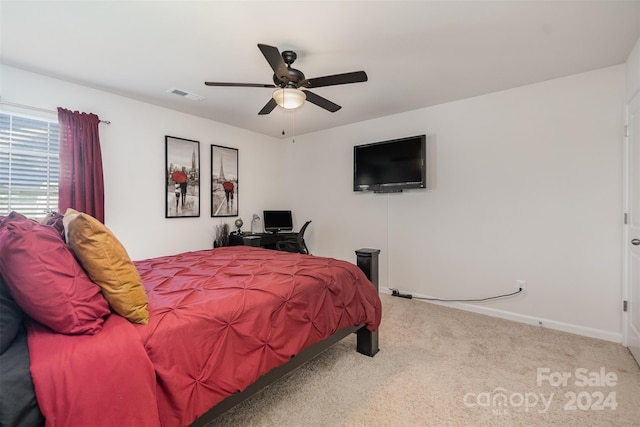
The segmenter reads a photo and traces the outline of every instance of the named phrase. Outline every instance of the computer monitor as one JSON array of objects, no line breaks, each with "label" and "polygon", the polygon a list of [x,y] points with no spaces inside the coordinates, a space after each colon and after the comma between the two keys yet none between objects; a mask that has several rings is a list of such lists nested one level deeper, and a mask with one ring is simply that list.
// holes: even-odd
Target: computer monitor
[{"label": "computer monitor", "polygon": [[270,232],[291,231],[293,230],[292,214],[290,210],[263,210],[263,220],[264,228],[265,232]]}]

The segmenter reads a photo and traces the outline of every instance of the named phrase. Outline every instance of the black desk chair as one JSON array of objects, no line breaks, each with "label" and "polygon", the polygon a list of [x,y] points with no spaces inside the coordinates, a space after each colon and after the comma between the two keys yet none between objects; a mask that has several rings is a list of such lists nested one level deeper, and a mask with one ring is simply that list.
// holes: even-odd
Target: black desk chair
[{"label": "black desk chair", "polygon": [[304,240],[304,233],[308,225],[313,221],[307,221],[302,227],[297,235],[288,237],[276,243],[276,247],[278,250],[290,252],[294,253],[309,254],[309,252]]}]

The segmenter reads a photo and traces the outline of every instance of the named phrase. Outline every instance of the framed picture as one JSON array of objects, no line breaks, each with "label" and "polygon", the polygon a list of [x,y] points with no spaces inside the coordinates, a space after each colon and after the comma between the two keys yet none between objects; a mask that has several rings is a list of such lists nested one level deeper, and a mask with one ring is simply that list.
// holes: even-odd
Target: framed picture
[{"label": "framed picture", "polygon": [[166,186],[165,191],[166,199],[165,214],[166,218],[200,217],[200,165],[199,142],[191,140],[169,136],[165,136],[165,182]]},{"label": "framed picture", "polygon": [[238,149],[219,146],[215,145],[211,145],[211,217],[223,217],[238,216],[238,156]]}]

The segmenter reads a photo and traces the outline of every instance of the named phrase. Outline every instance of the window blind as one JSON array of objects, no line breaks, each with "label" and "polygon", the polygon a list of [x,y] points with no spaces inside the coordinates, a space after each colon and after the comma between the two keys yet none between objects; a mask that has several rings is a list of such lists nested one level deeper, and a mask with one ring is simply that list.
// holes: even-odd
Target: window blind
[{"label": "window blind", "polygon": [[0,113],[0,215],[6,215],[12,211],[17,211],[30,218],[43,218],[49,210],[58,210],[59,150],[59,128],[57,123],[13,114]]}]

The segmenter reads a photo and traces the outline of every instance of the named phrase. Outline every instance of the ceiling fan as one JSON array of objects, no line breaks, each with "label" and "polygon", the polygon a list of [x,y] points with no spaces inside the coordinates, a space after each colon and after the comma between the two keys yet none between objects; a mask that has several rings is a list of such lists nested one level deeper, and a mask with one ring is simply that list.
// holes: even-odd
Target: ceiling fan
[{"label": "ceiling fan", "polygon": [[258,47],[274,72],[273,79],[274,84],[205,82],[206,86],[278,88],[264,107],[259,111],[259,115],[267,115],[278,105],[286,109],[294,109],[300,107],[306,100],[330,112],[336,112],[342,107],[306,89],[313,89],[321,87],[363,82],[368,80],[367,74],[363,71],[351,72],[307,79],[301,71],[291,67],[298,55],[294,52],[289,50],[281,52],[275,47],[258,43]]}]

